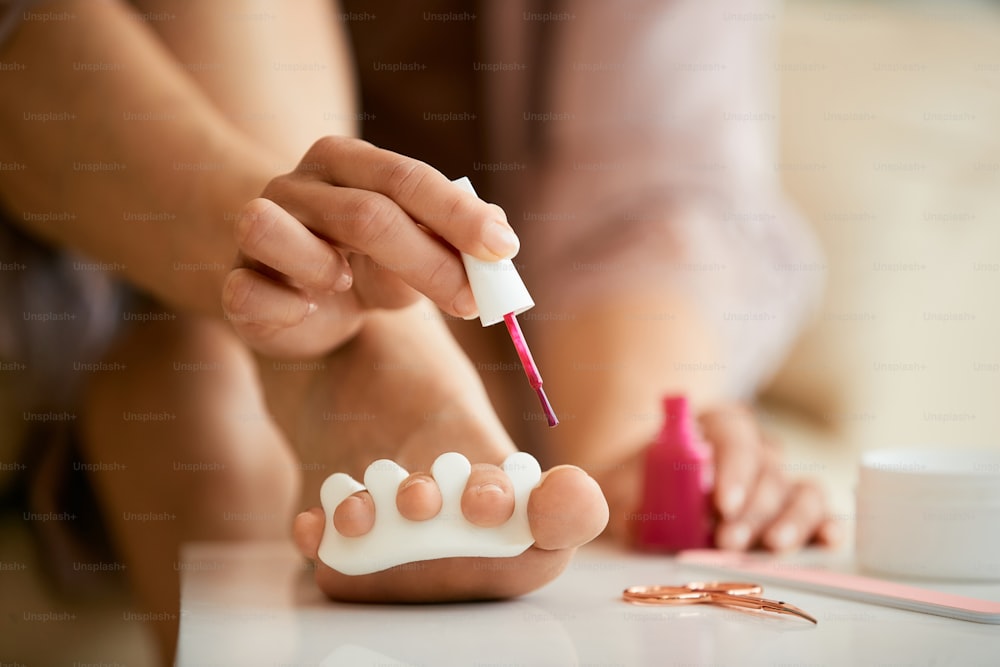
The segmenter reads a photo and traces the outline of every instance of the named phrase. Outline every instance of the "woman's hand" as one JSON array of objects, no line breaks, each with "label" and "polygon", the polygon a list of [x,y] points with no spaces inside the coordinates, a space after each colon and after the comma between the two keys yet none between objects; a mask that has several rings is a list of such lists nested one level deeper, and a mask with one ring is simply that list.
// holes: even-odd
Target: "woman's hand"
[{"label": "woman's hand", "polygon": [[457,249],[490,262],[514,255],[520,245],[502,210],[455,186],[441,173],[423,163],[352,138],[330,136],[316,141],[294,171],[271,180],[260,196],[243,207],[234,228],[240,254],[223,287],[223,309],[239,335],[255,350],[276,357],[310,357],[324,354],[353,336],[361,325],[365,309],[397,308],[412,304],[422,292],[447,313],[468,319],[477,315],[477,308]]},{"label": "woman's hand", "polygon": [[713,500],[721,518],[716,531],[716,543],[719,548],[741,550],[759,546],[774,551],[788,551],[797,549],[811,542],[833,544],[839,541],[840,530],[838,524],[828,516],[825,495],[819,484],[812,480],[789,480],[783,472],[776,446],[762,431],[750,410],[740,404],[727,404],[700,414],[699,421],[704,437],[713,449],[715,468],[715,485]]}]

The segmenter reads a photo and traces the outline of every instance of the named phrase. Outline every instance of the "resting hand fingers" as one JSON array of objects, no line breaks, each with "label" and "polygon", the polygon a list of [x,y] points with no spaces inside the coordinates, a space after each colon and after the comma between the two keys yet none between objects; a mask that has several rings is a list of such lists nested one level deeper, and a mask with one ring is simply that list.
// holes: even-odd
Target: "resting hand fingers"
[{"label": "resting hand fingers", "polygon": [[715,465],[715,484],[713,495],[715,505],[724,519],[732,518],[742,512],[749,498],[752,488],[760,474],[764,449],[761,440],[761,435],[753,416],[747,409],[739,405],[728,405],[708,412],[700,416],[700,423],[705,439],[712,445]]},{"label": "resting hand fingers", "polygon": [[768,549],[775,551],[788,551],[797,549],[809,543],[814,537],[822,543],[833,544],[840,538],[837,523],[828,518],[825,499],[821,489],[815,482],[801,481],[791,485],[784,507],[771,524],[762,534],[762,543]]},{"label": "resting hand fingers", "polygon": [[[758,478],[750,488],[747,501],[741,511],[730,517],[724,517],[716,533],[717,543],[720,548],[738,550],[747,549],[754,545],[765,528],[781,510],[787,493],[787,485],[775,466],[766,461],[761,468]],[[772,457],[771,453],[765,451],[765,457]]]}]

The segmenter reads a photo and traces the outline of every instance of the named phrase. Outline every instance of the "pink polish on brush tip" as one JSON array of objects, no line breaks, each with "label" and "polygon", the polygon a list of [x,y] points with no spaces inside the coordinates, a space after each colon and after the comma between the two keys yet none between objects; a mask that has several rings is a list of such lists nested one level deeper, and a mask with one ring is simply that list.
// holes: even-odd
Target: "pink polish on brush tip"
[{"label": "pink polish on brush tip", "polygon": [[548,423],[550,427],[557,426],[559,422],[549,401],[542,387],[543,381],[531,354],[514,313],[507,313],[504,318],[508,331],[530,384],[537,394]]},{"label": "pink polish on brush tip", "polygon": [[711,493],[714,475],[710,452],[695,432],[686,396],[668,396],[663,401],[664,423],[659,435],[646,452],[643,497],[637,532],[637,544],[642,550],[674,552],[686,549],[711,547],[713,543],[714,522],[711,504]]}]

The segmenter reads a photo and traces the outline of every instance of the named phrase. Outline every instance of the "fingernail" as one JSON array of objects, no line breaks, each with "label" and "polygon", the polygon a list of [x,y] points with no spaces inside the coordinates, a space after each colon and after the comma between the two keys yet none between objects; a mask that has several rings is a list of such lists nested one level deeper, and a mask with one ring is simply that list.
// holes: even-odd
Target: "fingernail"
[{"label": "fingernail", "polygon": [[724,491],[720,499],[720,510],[724,516],[731,516],[737,512],[743,505],[745,498],[745,492],[743,488],[739,486],[732,486]]},{"label": "fingernail", "polygon": [[344,272],[337,280],[333,286],[333,290],[336,292],[342,292],[348,290],[352,286],[353,280],[352,274]]},{"label": "fingernail", "polygon": [[464,319],[469,320],[473,319],[478,316],[478,308],[470,287],[465,287],[455,299],[453,306],[457,314]]},{"label": "fingernail", "polygon": [[490,252],[500,258],[508,258],[515,255],[519,249],[520,245],[518,237],[510,227],[498,221],[493,221],[483,232],[483,243]]},{"label": "fingernail", "polygon": [[725,527],[722,531],[719,541],[722,548],[733,550],[741,550],[746,549],[749,543],[751,535],[750,528],[746,524],[740,523],[736,523]]},{"label": "fingernail", "polygon": [[771,530],[768,542],[773,549],[778,550],[782,550],[787,549],[792,546],[797,536],[797,531],[794,525],[789,524],[785,524]]},{"label": "fingernail", "polygon": [[485,483],[477,487],[477,495],[483,495],[487,493],[493,494],[497,494],[504,495],[504,489],[499,485],[495,483]]}]

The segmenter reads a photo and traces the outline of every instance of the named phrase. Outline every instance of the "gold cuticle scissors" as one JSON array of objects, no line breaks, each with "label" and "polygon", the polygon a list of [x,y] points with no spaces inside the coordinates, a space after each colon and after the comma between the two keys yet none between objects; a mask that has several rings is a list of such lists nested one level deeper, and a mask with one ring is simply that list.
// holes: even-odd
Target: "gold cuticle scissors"
[{"label": "gold cuticle scissors", "polygon": [[624,590],[623,599],[629,603],[643,605],[670,605],[705,604],[752,609],[773,613],[797,616],[818,625],[817,619],[798,608],[782,601],[771,600],[759,597],[763,590],[760,585],[741,582],[692,582],[681,586],[633,586]]}]

